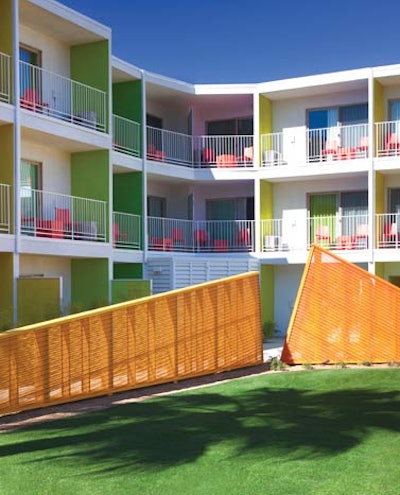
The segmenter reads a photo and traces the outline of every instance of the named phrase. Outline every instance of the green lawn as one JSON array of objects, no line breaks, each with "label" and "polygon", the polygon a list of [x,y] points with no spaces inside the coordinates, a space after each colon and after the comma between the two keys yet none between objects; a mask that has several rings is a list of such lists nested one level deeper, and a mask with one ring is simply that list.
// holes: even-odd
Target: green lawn
[{"label": "green lawn", "polygon": [[253,495],[294,494],[399,495],[400,488],[400,368],[373,369],[369,368],[290,372],[238,379],[210,387],[116,407],[98,412],[34,426],[16,432],[0,434],[0,495],[31,494],[115,495],[124,494],[204,494]]}]

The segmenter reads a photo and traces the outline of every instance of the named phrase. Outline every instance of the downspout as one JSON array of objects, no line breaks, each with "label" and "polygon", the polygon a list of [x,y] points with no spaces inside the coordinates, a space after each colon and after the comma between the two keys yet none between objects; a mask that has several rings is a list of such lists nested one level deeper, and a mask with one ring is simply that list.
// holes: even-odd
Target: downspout
[{"label": "downspout", "polygon": [[14,326],[17,326],[18,320],[18,314],[17,310],[18,304],[17,277],[19,274],[19,255],[21,250],[20,241],[21,214],[20,195],[20,169],[21,153],[20,110],[19,106],[20,96],[20,71],[19,48],[19,0],[13,0],[12,5],[12,28],[13,32],[12,36],[13,54],[11,59],[14,66],[13,71],[14,119],[14,182],[13,186],[14,192],[14,240],[15,238],[13,261],[13,320]]},{"label": "downspout", "polygon": [[144,70],[141,70],[142,91],[141,92],[142,102],[141,100],[142,108],[142,234],[143,256],[143,262],[144,268],[147,262],[148,254],[148,236],[147,213],[147,137],[147,132],[146,117],[147,113],[146,102],[146,74]]}]

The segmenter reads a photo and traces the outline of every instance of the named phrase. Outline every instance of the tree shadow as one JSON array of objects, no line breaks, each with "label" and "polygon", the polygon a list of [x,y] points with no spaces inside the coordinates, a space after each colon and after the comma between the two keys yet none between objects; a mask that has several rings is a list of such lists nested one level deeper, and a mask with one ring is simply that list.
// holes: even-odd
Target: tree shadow
[{"label": "tree shadow", "polygon": [[[294,388],[290,389],[280,389],[265,387],[250,389],[238,387],[238,392],[227,395],[221,387],[221,394],[211,389],[163,397],[143,402],[123,405],[98,412],[28,427],[22,433],[22,442],[0,446],[0,457],[26,453],[35,454],[34,462],[55,460],[85,463],[96,473],[107,473],[127,469],[148,470],[165,468],[195,461],[209,449],[224,442],[231,442],[227,456],[271,456],[284,453],[287,460],[317,456],[332,456],[350,449],[364,441],[374,430],[379,429],[395,432],[400,432],[400,392],[358,389],[329,391],[324,392]],[[36,438],[24,440],[24,436],[33,432]]]}]

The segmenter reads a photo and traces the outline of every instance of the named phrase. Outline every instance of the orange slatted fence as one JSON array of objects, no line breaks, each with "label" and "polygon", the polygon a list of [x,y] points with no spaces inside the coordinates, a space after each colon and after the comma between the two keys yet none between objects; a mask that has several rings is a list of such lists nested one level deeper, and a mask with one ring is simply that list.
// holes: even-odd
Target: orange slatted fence
[{"label": "orange slatted fence", "polygon": [[373,363],[400,362],[400,289],[386,281],[342,259],[338,256],[317,246],[313,246],[306,264],[282,353],[281,360],[289,364],[356,363],[368,362]]},{"label": "orange slatted fence", "polygon": [[4,414],[87,398],[131,389],[260,364],[263,359],[259,285],[259,274],[252,272],[200,285],[90,311],[6,332],[0,335],[0,414]]}]

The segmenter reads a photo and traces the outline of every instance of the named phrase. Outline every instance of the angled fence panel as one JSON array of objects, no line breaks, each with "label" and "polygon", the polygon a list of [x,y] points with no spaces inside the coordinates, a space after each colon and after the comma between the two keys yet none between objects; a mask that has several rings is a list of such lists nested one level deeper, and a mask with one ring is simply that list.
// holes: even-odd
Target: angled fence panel
[{"label": "angled fence panel", "polygon": [[122,303],[13,330],[0,334],[0,415],[93,397],[130,389],[174,381],[262,363],[263,357],[258,273],[253,272],[166,293]]},{"label": "angled fence panel", "polygon": [[318,246],[312,246],[303,274],[282,354],[282,360],[288,364],[357,363],[367,362],[372,363],[381,363],[400,362],[400,289],[386,281],[342,259],[338,256]]}]

